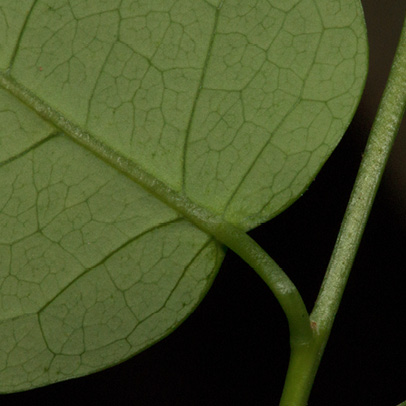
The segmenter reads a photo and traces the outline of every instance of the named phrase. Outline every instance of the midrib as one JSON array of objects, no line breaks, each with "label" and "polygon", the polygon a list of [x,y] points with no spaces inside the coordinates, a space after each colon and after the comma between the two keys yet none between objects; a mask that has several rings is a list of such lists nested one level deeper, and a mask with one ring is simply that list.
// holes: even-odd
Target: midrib
[{"label": "midrib", "polygon": [[11,76],[4,73],[0,73],[0,86],[18,99],[42,118],[55,126],[77,143],[91,152],[100,159],[119,171],[153,195],[168,206],[175,210],[194,224],[203,231],[214,236],[218,226],[227,224],[221,217],[212,213],[206,209],[197,205],[185,196],[180,194],[152,175],[147,172],[134,162],[124,157],[111,148],[94,138],[89,132],[85,131],[35,95],[29,90],[14,80]]},{"label": "midrib", "polygon": [[253,268],[273,292],[283,308],[291,326],[294,330],[293,335],[302,329],[309,330],[307,323],[308,318],[306,308],[295,286],[287,276],[260,246],[242,229],[224,220],[219,216],[197,205],[185,196],[181,195],[141,168],[135,163],[122,156],[96,139],[90,134],[76,125],[7,75],[0,73],[0,85],[43,118],[51,123],[62,131],[74,141],[125,175],[161,201],[176,211],[204,232],[211,236],[232,250]]}]

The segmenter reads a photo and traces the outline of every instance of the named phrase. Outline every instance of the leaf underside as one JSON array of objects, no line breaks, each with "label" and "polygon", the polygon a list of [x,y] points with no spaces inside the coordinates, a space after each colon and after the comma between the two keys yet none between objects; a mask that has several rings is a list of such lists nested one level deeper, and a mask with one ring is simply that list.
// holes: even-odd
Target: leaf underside
[{"label": "leaf underside", "polygon": [[[20,391],[87,374],[125,360],[170,333],[192,312],[209,288],[225,254],[222,246],[186,219],[188,215],[165,203],[165,192],[139,186],[144,182],[115,163],[124,160],[167,187],[174,194],[246,230],[265,222],[290,205],[306,188],[343,135],[358,103],[366,75],[366,37],[361,7],[358,0],[108,0],[97,2],[77,0],[0,0],[0,391],[7,392]],[[91,141],[100,147],[96,154]]]}]

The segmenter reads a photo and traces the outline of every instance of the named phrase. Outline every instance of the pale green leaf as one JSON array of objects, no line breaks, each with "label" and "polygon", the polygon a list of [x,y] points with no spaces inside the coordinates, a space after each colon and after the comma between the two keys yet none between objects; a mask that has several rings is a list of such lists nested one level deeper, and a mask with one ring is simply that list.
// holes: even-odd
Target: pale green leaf
[{"label": "pale green leaf", "polygon": [[224,255],[221,245],[187,220],[188,210],[178,202],[187,201],[246,230],[270,219],[294,201],[306,188],[345,132],[360,97],[366,73],[366,36],[361,7],[358,0],[106,0],[102,1],[64,0],[0,0],[0,320],[0,390],[4,392],[23,390],[90,373],[126,359],[167,335],[194,309],[209,288]]}]

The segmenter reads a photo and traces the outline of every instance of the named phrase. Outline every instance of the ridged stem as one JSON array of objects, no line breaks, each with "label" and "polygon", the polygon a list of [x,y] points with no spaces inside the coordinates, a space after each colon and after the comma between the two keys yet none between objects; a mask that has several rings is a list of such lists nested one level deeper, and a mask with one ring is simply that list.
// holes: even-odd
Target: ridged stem
[{"label": "ridged stem", "polygon": [[280,406],[306,406],[316,372],[329,337],[333,324],[364,229],[388,158],[405,110],[406,100],[406,21],[405,21],[389,78],[367,144],[361,164],[334,249],[318,298],[310,317],[314,333],[313,341],[300,350],[292,350],[290,363],[281,400]]}]

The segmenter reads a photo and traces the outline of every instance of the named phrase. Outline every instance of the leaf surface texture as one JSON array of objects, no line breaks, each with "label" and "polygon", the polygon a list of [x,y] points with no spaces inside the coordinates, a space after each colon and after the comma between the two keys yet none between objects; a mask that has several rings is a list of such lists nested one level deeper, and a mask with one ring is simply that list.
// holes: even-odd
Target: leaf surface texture
[{"label": "leaf surface texture", "polygon": [[[0,0],[0,318],[0,390],[4,392],[23,390],[91,373],[126,359],[167,335],[193,310],[210,287],[225,252],[216,241],[189,221],[187,214],[165,200],[167,191],[247,231],[279,213],[303,193],[344,133],[359,100],[366,74],[366,40],[361,5],[355,0],[186,0],[22,1]],[[145,189],[144,176],[153,180]],[[136,167],[135,174],[125,168]]]}]

